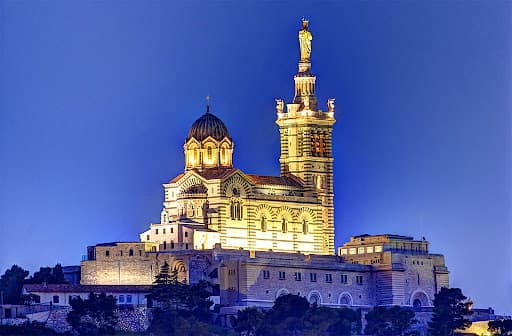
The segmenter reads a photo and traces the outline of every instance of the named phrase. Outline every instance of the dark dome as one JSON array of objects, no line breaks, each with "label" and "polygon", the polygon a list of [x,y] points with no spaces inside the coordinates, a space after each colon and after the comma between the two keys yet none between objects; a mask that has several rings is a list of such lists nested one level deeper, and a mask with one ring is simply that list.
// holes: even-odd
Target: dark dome
[{"label": "dark dome", "polygon": [[225,137],[229,138],[229,134],[227,128],[223,122],[218,118],[209,112],[207,112],[194,122],[191,127],[188,135],[187,140],[193,137],[200,142],[210,136],[219,141]]}]

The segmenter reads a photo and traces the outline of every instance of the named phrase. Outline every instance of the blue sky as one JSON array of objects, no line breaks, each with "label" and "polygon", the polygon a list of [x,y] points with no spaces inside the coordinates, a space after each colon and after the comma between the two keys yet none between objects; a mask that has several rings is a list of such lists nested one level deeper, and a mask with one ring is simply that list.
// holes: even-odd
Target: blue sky
[{"label": "blue sky", "polygon": [[247,173],[278,174],[279,142],[274,110],[276,96],[289,101],[293,95],[293,79],[298,59],[297,33],[302,15],[308,17],[313,35],[313,70],[317,76],[317,94],[322,105],[329,97],[336,97],[337,121],[334,129],[336,232],[337,245],[358,234],[396,233],[428,238],[432,251],[445,254],[452,286],[459,287],[481,307],[495,306],[498,312],[512,312],[511,181],[512,4],[508,1],[362,2],[355,1],[205,2],[132,1],[88,2],[4,1],[0,1],[0,265],[2,271],[14,262],[32,270],[45,264],[78,264],[87,246],[102,242],[134,240],[153,221],[159,220],[163,191],[161,186],[183,170],[183,143],[191,123],[205,111],[205,95],[212,95],[212,111],[226,123],[235,142],[234,164]]}]

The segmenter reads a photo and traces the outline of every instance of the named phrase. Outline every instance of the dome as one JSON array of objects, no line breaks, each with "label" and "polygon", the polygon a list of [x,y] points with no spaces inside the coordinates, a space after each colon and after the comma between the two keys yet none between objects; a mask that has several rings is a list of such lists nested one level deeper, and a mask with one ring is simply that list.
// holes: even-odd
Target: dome
[{"label": "dome", "polygon": [[192,137],[199,141],[203,140],[210,136],[219,141],[225,137],[229,138],[229,134],[226,126],[220,119],[209,112],[207,112],[194,122],[191,127],[188,135],[187,140],[191,139]]}]

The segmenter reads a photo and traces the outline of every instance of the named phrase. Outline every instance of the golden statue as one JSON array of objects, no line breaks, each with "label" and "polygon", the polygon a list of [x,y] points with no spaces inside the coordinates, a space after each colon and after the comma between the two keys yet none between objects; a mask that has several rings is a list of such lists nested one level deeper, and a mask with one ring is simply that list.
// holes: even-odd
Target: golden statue
[{"label": "golden statue", "polygon": [[303,25],[301,30],[299,30],[299,37],[300,51],[301,57],[300,61],[303,62],[310,62],[311,48],[312,35],[311,33],[308,29],[308,20],[307,20],[303,18],[302,21]]}]

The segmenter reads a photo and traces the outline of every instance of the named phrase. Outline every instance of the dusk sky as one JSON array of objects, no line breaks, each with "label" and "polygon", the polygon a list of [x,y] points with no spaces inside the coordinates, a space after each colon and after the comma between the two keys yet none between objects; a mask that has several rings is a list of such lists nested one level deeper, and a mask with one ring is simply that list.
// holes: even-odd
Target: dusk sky
[{"label": "dusk sky", "polygon": [[341,246],[351,235],[393,233],[427,238],[432,252],[445,254],[452,287],[459,287],[482,309],[493,305],[498,313],[512,313],[512,163],[512,1],[360,1],[305,2],[193,1],[0,1],[0,273],[15,263],[32,271],[48,264],[78,265],[87,246],[103,242],[138,240],[138,234],[159,220],[163,197],[162,185],[184,170],[183,145],[191,123],[205,112],[205,95],[211,95],[212,112],[225,122],[235,143],[234,164],[244,172],[266,175],[279,175],[279,140],[274,97],[291,101],[299,53],[297,35],[303,15],[309,19],[313,37],[312,60],[320,106],[324,111],[327,98],[336,97],[336,123],[334,128],[336,244]]}]

